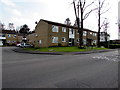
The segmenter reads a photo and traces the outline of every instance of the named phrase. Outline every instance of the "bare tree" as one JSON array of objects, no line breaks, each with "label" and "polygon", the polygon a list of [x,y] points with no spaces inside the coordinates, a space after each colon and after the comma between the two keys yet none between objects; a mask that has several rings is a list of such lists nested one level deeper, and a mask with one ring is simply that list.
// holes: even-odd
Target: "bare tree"
[{"label": "bare tree", "polygon": [[[95,2],[95,0],[89,4],[87,6],[86,4],[86,0],[78,0],[77,4],[78,3],[76,7],[76,3],[75,4],[76,0],[73,0],[74,9],[77,23],[79,35],[79,47],[82,47],[83,43],[83,33],[84,21],[87,17],[88,19],[88,17],[92,11],[99,9],[97,8],[91,9],[89,12],[85,13],[86,9],[90,6]],[[79,17],[80,14],[80,19]]]},{"label": "bare tree", "polygon": [[4,27],[5,25],[4,24],[0,22],[0,30],[4,30],[5,28]]},{"label": "bare tree", "polygon": [[9,23],[8,26],[9,31],[10,30],[14,30],[14,24],[13,23]]},{"label": "bare tree", "polygon": [[103,8],[104,5],[106,0],[98,0],[98,5],[96,5],[98,9],[97,11],[98,17],[98,38],[97,36],[98,40],[97,46],[100,47],[100,36],[101,24],[101,15],[107,12],[110,8],[108,9]]},{"label": "bare tree", "polygon": [[64,23],[68,25],[71,25],[70,19],[68,18],[67,18]]}]

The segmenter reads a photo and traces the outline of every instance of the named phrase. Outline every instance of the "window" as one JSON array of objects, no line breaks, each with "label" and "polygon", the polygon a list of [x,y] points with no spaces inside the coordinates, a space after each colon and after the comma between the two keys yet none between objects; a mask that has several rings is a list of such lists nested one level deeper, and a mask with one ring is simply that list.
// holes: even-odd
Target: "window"
[{"label": "window", "polygon": [[83,44],[86,45],[87,44],[86,39],[83,39]]},{"label": "window", "polygon": [[77,30],[77,34],[79,34],[79,30]]},{"label": "window", "polygon": [[96,44],[97,42],[97,40],[95,40],[92,42]]},{"label": "window", "polygon": [[64,37],[62,37],[62,42],[66,42],[66,38]]},{"label": "window", "polygon": [[52,32],[58,32],[58,26],[52,25]]},{"label": "window", "polygon": [[17,41],[12,41],[12,43],[15,43]]},{"label": "window", "polygon": [[66,32],[66,28],[64,27],[62,27],[62,32]]},{"label": "window", "polygon": [[97,36],[97,34],[95,33],[93,33],[93,36]]},{"label": "window", "polygon": [[69,32],[70,34],[74,34],[74,29],[71,29],[70,27]]},{"label": "window", "polygon": [[39,40],[39,44],[42,44],[42,40]]},{"label": "window", "polygon": [[79,38],[77,38],[77,43],[79,43]]},{"label": "window", "polygon": [[17,35],[14,35],[14,39],[16,36]]},{"label": "window", "polygon": [[92,32],[89,33],[92,34]]},{"label": "window", "polygon": [[11,37],[10,33],[9,35],[8,33],[8,37]]},{"label": "window", "polygon": [[2,34],[2,37],[5,37],[5,34]]},{"label": "window", "polygon": [[10,43],[10,40],[8,40],[7,43]]},{"label": "window", "polygon": [[52,43],[58,43],[58,37],[52,37]]},{"label": "window", "polygon": [[87,36],[87,31],[83,31],[83,36]]}]

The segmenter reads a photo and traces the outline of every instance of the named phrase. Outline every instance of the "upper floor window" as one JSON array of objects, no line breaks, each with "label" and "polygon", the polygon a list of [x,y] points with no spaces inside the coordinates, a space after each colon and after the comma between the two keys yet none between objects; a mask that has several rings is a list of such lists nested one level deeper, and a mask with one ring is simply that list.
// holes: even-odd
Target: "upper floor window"
[{"label": "upper floor window", "polygon": [[52,37],[52,43],[58,43],[58,37]]},{"label": "upper floor window", "polygon": [[66,32],[66,27],[62,27],[62,32]]},{"label": "upper floor window", "polygon": [[10,33],[9,35],[8,33],[8,37],[11,37]]},{"label": "upper floor window", "polygon": [[93,33],[93,36],[97,36],[97,34],[95,33]]},{"label": "upper floor window", "polygon": [[69,31],[70,34],[74,34],[74,29],[70,28]]},{"label": "upper floor window", "polygon": [[16,36],[17,35],[12,36],[15,38]]},{"label": "upper floor window", "polygon": [[87,31],[83,31],[83,36],[87,36]]},{"label": "upper floor window", "polygon": [[52,25],[52,32],[58,32],[58,26]]},{"label": "upper floor window", "polygon": [[92,32],[89,33],[92,34]]}]

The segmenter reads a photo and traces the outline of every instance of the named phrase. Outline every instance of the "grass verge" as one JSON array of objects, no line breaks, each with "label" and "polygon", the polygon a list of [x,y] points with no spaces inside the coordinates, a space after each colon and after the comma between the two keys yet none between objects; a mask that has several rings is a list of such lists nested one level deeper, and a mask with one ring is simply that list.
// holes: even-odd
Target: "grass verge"
[{"label": "grass verge", "polygon": [[80,49],[77,47],[49,47],[47,48],[24,48],[24,50],[38,51],[45,52],[80,52],[84,51],[97,50],[104,50],[108,48],[103,48],[91,47],[84,49]]}]

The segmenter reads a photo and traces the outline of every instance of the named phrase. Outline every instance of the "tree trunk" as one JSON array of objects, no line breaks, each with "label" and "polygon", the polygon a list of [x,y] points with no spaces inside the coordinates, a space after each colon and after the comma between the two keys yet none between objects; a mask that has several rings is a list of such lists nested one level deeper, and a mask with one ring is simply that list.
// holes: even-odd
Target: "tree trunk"
[{"label": "tree trunk", "polygon": [[80,38],[80,48],[83,44],[83,9],[81,9],[81,29],[79,34]]},{"label": "tree trunk", "polygon": [[99,7],[98,14],[98,38],[97,36],[98,40],[97,46],[100,47],[100,28],[101,30],[100,23],[100,9]]}]

